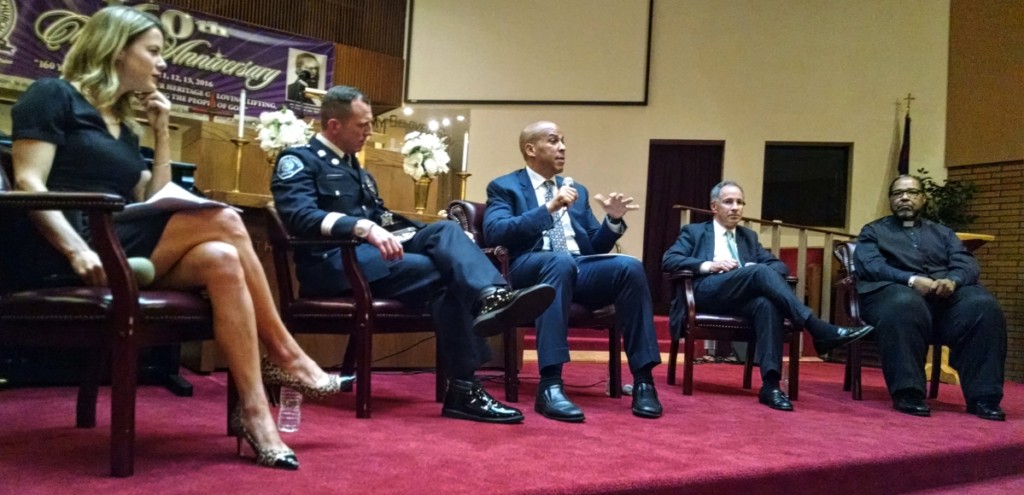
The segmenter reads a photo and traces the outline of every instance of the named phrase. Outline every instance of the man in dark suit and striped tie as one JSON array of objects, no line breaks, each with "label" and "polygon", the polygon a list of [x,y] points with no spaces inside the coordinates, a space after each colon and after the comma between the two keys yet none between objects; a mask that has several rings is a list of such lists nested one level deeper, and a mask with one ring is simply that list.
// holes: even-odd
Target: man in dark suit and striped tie
[{"label": "man in dark suit and striped tie", "polygon": [[[813,337],[816,350],[822,354],[854,341],[871,332],[872,326],[854,328],[838,327],[817,318],[809,308],[796,298],[785,279],[789,272],[786,265],[760,245],[756,231],[739,226],[745,201],[742,188],[734,181],[724,181],[711,188],[711,209],[715,213],[712,221],[683,226],[676,242],[663,256],[662,268],[666,271],[690,270],[695,274],[694,295],[698,309],[704,312],[744,316],[752,322],[757,335],[755,361],[759,366],[762,379],[759,401],[773,409],[791,411],[792,403],[779,387],[782,364],[783,330],[782,320],[789,317],[797,328],[805,328]],[[685,316],[686,304],[680,291],[674,298],[670,313],[671,329],[677,333]]]}]

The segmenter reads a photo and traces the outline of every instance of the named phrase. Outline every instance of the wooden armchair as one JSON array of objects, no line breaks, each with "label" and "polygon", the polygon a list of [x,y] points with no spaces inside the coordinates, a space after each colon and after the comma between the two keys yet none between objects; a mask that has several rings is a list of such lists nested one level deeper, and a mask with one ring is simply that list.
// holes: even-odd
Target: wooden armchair
[{"label": "wooden armchair", "polygon": [[[756,335],[749,321],[744,317],[697,312],[693,290],[694,272],[685,270],[668,274],[674,288],[681,284],[687,307],[687,315],[678,334],[684,340],[683,395],[692,395],[693,383],[693,366],[696,340],[710,340],[739,341],[748,343],[744,366],[743,389],[752,389],[752,372],[756,341]],[[789,344],[789,398],[794,401],[798,399],[798,390],[800,347],[800,329],[795,329],[790,319],[784,319],[784,325],[786,338],[784,342]],[[675,381],[680,337],[673,337],[671,341],[668,368],[668,384],[674,385]],[[789,276],[787,280],[791,286],[795,286],[797,279]]]},{"label": "wooden armchair", "polygon": [[[113,228],[112,213],[123,209],[125,201],[116,195],[89,193],[34,193],[12,192],[10,149],[0,149],[0,213],[7,219],[22,215],[31,210],[82,210],[87,216],[93,238],[93,247],[101,259],[110,287],[63,287],[32,290],[5,290],[0,296],[0,342],[7,345],[89,348],[92,358],[83,375],[78,394],[76,425],[81,428],[90,428],[96,425],[96,402],[100,380],[107,356],[111,355],[111,444],[110,465],[112,476],[124,477],[133,475],[134,460],[135,408],[139,350],[143,348],[212,338],[212,315],[208,300],[195,293],[179,291],[140,290]],[[232,389],[228,402],[228,412],[237,398]]]},{"label": "wooden armchair", "polygon": [[[602,308],[591,308],[574,302],[570,308],[569,328],[591,329],[602,331],[607,330],[609,335],[609,384],[611,397],[621,398],[621,330],[616,323],[614,305],[609,305]],[[452,200],[447,209],[449,218],[459,223],[463,230],[471,234],[476,243],[490,257],[502,274],[508,276],[509,253],[504,246],[489,246],[485,239],[482,225],[486,208],[485,204],[462,200]],[[518,344],[515,332],[506,332],[504,336],[506,400],[513,402],[518,402]]]},{"label": "wooden armchair", "polygon": [[[342,367],[344,373],[356,373],[356,417],[369,418],[371,414],[370,394],[371,388],[372,343],[374,334],[409,332],[435,332],[434,323],[427,305],[413,306],[391,299],[375,298],[355,256],[355,247],[363,240],[353,237],[342,239],[300,239],[290,235],[273,205],[267,207],[268,233],[273,252],[281,316],[292,333],[333,334],[346,334],[350,336]],[[350,296],[327,298],[297,296],[293,284],[291,253],[295,247],[336,246],[341,247],[344,271],[353,288]],[[438,363],[434,398],[439,402],[443,400],[446,382],[440,365],[441,356],[439,346],[437,352]]]},{"label": "wooden armchair", "polygon": [[[861,326],[865,324],[860,316],[859,300],[856,288],[856,274],[853,258],[857,243],[853,241],[835,241],[833,245],[833,254],[840,263],[845,276],[836,283],[835,323],[844,326]],[[852,392],[853,400],[862,400],[862,381],[861,377],[862,359],[862,344],[875,340],[874,335],[869,335],[864,339],[851,343],[848,347],[843,390]],[[941,352],[941,343],[937,339],[932,345],[933,364],[931,373],[928,398],[932,399],[937,398],[941,374],[941,366],[935,356]]]}]

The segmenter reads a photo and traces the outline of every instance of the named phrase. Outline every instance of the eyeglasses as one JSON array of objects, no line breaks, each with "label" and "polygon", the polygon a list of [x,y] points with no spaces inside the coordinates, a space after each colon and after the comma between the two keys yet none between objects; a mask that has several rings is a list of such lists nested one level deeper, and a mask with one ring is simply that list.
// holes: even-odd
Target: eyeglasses
[{"label": "eyeglasses", "polygon": [[925,192],[919,189],[907,189],[905,190],[896,190],[891,192],[889,196],[893,200],[901,198],[904,194],[908,195],[912,199],[917,199]]}]

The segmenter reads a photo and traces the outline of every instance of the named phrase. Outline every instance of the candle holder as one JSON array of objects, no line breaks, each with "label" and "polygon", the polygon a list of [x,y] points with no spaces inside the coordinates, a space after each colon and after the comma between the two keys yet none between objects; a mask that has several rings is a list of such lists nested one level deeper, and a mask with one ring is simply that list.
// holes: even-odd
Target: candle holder
[{"label": "candle holder", "polygon": [[232,192],[239,192],[240,180],[240,173],[243,147],[251,141],[241,137],[237,138],[231,138],[230,141],[235,144],[236,149],[236,153],[234,177],[234,183]]},{"label": "candle holder", "polygon": [[471,175],[469,172],[462,171],[454,173],[459,179],[459,194],[458,196],[460,200],[465,200],[467,193],[467,183],[468,179]]}]

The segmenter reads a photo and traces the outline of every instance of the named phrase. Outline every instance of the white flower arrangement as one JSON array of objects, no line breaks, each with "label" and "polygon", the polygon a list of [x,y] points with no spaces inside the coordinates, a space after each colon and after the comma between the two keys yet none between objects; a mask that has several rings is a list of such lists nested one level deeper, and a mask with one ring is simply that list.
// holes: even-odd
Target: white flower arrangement
[{"label": "white flower arrangement", "polygon": [[257,128],[260,147],[272,158],[286,148],[307,143],[313,133],[310,124],[296,117],[291,110],[282,107],[281,111],[261,112]]},{"label": "white flower arrangement", "polygon": [[436,134],[414,131],[406,135],[401,151],[404,157],[404,171],[416,180],[425,177],[432,178],[449,171],[448,165],[450,158],[446,151],[447,147],[446,138],[439,138]]}]

